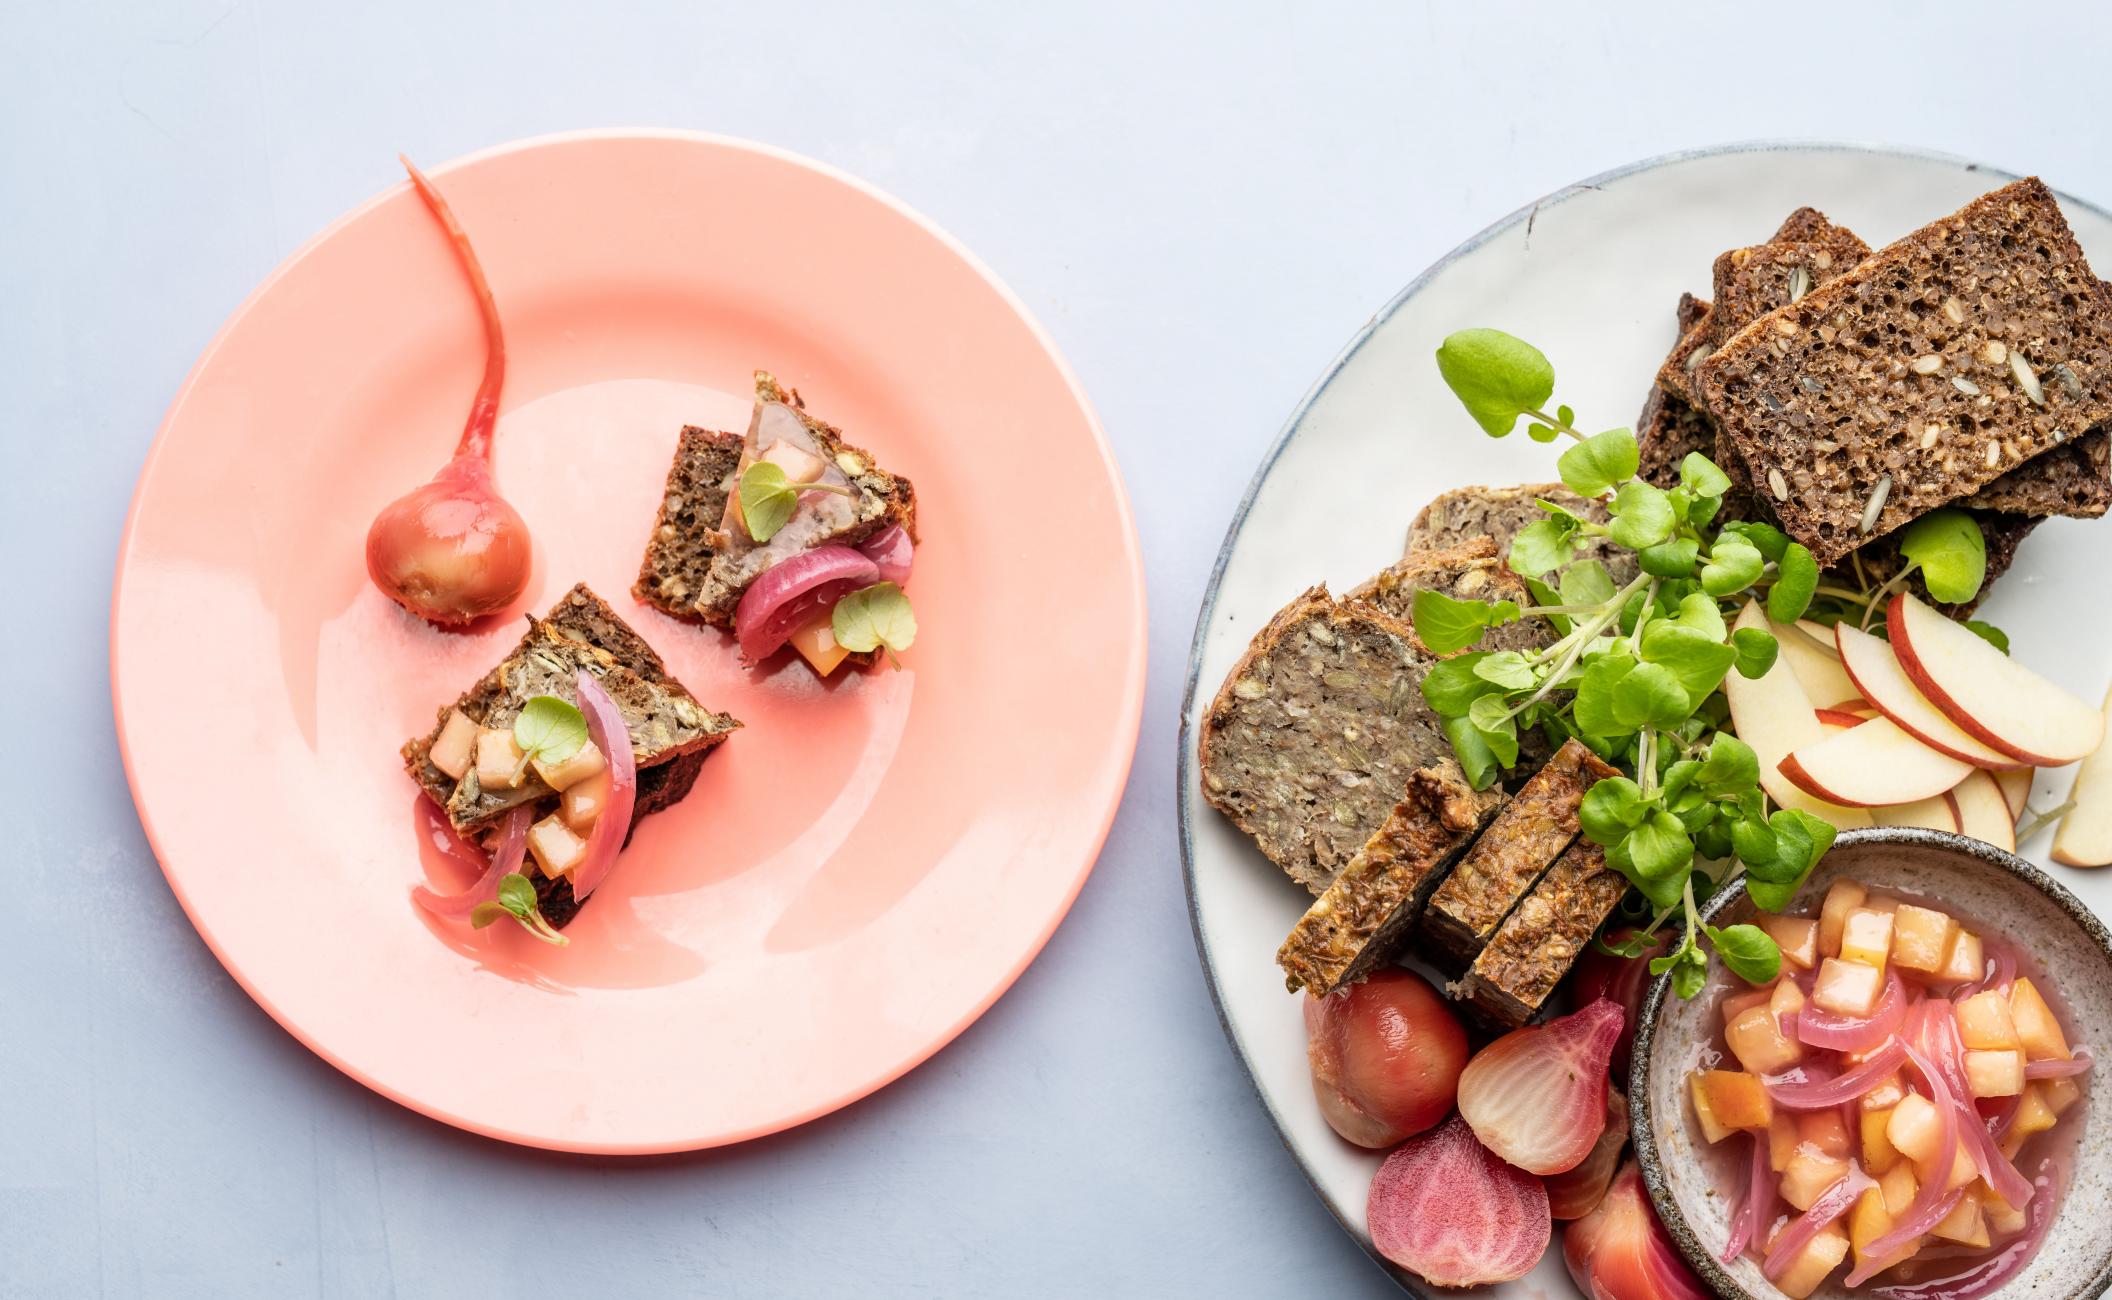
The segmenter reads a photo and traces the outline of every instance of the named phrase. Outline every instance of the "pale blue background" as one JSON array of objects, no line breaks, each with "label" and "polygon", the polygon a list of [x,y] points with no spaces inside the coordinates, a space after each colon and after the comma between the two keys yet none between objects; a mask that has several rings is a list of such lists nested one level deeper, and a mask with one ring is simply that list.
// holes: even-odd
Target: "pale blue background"
[{"label": "pale blue background", "polygon": [[[15,680],[0,757],[0,882],[14,902],[0,950],[0,1288],[4,1296],[1387,1295],[1391,1286],[1318,1207],[1254,1101],[1211,1011],[1183,913],[1170,791],[1177,697],[1195,606],[1231,509],[1281,420],[1355,327],[1421,268],[1488,222],[1562,184],[1644,155],[1731,139],[1803,135],[1895,141],[1980,157],[2112,201],[2100,64],[2112,31],[2096,5],[1735,7],[1367,3],[603,4],[0,1],[0,541],[10,559]],[[106,677],[107,587],[123,510],[152,431],[182,376],[225,316],[273,265],[331,218],[397,180],[396,151],[434,162],[522,135],[617,124],[686,126],[755,137],[856,171],[927,213],[979,252],[1040,316],[1096,401],[1134,493],[1150,572],[1153,667],[1137,771],[1100,868],[1041,959],[979,1025],[896,1087],[805,1130],[721,1153],[622,1164],[552,1157],[467,1137],[373,1097],[298,1047],[231,983],[187,926],[145,848],[114,752]]]}]

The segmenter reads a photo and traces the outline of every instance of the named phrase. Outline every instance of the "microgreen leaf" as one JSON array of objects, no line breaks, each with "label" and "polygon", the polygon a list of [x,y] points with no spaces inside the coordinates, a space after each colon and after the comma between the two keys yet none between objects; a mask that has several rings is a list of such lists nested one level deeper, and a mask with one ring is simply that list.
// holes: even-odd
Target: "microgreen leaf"
[{"label": "microgreen leaf", "polygon": [[1756,783],[1759,777],[1758,755],[1748,744],[1728,732],[1717,732],[1711,740],[1705,758],[1701,761],[1696,779],[1701,788],[1711,796],[1734,795]]},{"label": "microgreen leaf", "polygon": [[1631,479],[1639,466],[1640,453],[1634,435],[1626,429],[1617,429],[1596,434],[1565,450],[1558,459],[1558,471],[1564,484],[1582,497],[1598,497]]},{"label": "microgreen leaf", "polygon": [[1766,563],[1760,552],[1742,539],[1734,536],[1720,539],[1711,547],[1708,561],[1701,568],[1700,579],[1704,591],[1717,598],[1727,597],[1747,588],[1760,578]]},{"label": "microgreen leaf", "polygon": [[552,927],[541,914],[534,885],[524,874],[513,872],[501,877],[496,900],[484,902],[473,909],[470,919],[473,927],[479,929],[485,928],[503,915],[510,915],[531,935],[544,942],[557,946],[567,946],[569,941]]},{"label": "microgreen leaf", "polygon": [[1515,572],[1528,578],[1537,578],[1568,563],[1574,554],[1576,525],[1572,520],[1559,516],[1537,521],[1520,530],[1513,539],[1508,560],[1509,567]]},{"label": "microgreen leaf", "polygon": [[1539,678],[1524,654],[1517,651],[1503,651],[1480,656],[1472,671],[1483,680],[1511,690],[1524,690],[1534,686]]},{"label": "microgreen leaf", "polygon": [[1446,338],[1435,355],[1441,376],[1484,431],[1495,438],[1505,436],[1513,429],[1519,416],[1544,406],[1553,393],[1554,371],[1547,358],[1536,347],[1496,329],[1479,328],[1460,331]]},{"label": "microgreen leaf", "polygon": [[1655,620],[1646,627],[1640,650],[1646,667],[1654,667],[1669,676],[1682,691],[1678,715],[1664,720],[1660,725],[1675,725],[1720,683],[1736,658],[1734,648],[1682,622]]},{"label": "microgreen leaf", "polygon": [[1579,822],[1584,833],[1594,842],[1604,846],[1616,844],[1648,814],[1649,808],[1638,785],[1625,777],[1608,777],[1598,781],[1588,790],[1579,806]]},{"label": "microgreen leaf", "polygon": [[1644,549],[1638,553],[1639,566],[1643,572],[1655,577],[1670,579],[1688,578],[1694,575],[1701,544],[1693,538],[1676,537]]},{"label": "microgreen leaf", "polygon": [[797,507],[798,494],[782,467],[770,461],[756,461],[740,477],[738,491],[743,523],[750,536],[759,543],[768,542],[789,520]]},{"label": "microgreen leaf", "polygon": [[1612,691],[1613,716],[1626,728],[1633,729],[1648,725],[1670,726],[1685,717],[1692,707],[1677,675],[1661,664],[1645,662],[1624,675]]},{"label": "microgreen leaf", "polygon": [[1691,452],[1682,461],[1680,471],[1681,484],[1698,496],[1712,498],[1720,497],[1731,487],[1731,480],[1711,459],[1699,452]]},{"label": "microgreen leaf", "polygon": [[1778,577],[1769,591],[1767,606],[1769,618],[1778,623],[1790,624],[1801,618],[1809,608],[1818,584],[1819,571],[1812,553],[1800,543],[1789,542],[1778,561]]},{"label": "microgreen leaf", "polygon": [[1731,633],[1731,644],[1736,656],[1735,666],[1740,675],[1749,680],[1756,680],[1764,676],[1772,668],[1779,654],[1779,642],[1772,633],[1758,628],[1742,628]]},{"label": "microgreen leaf", "polygon": [[1967,620],[1963,625],[2006,655],[2010,653],[2010,641],[2007,633],[1995,625],[1979,620]]},{"label": "microgreen leaf", "polygon": [[1903,556],[1918,566],[1930,594],[1944,603],[1962,603],[1972,600],[1979,592],[1986,574],[1987,560],[1985,538],[1978,523],[1962,509],[1946,507],[1923,515],[1904,528],[1900,549]]},{"label": "microgreen leaf", "polygon": [[1520,614],[1518,606],[1510,601],[1488,602],[1456,599],[1432,588],[1421,588],[1415,594],[1412,606],[1412,618],[1418,637],[1435,653],[1444,654],[1463,649],[1477,642],[1486,628],[1516,621]]},{"label": "microgreen leaf", "polygon": [[1717,953],[1732,972],[1750,984],[1761,985],[1770,983],[1779,975],[1782,956],[1776,942],[1755,925],[1737,924],[1721,929],[1707,925],[1704,930]]},{"label": "microgreen leaf", "polygon": [[1654,546],[1670,537],[1677,525],[1676,515],[1664,491],[1642,481],[1628,481],[1619,488],[1609,511],[1612,517],[1608,533],[1621,545],[1638,550]]},{"label": "microgreen leaf", "polygon": [[1576,563],[1562,573],[1559,586],[1563,604],[1584,606],[1604,604],[1615,596],[1617,589],[1604,564],[1595,559]]},{"label": "microgreen leaf", "polygon": [[1680,600],[1671,621],[1676,624],[1693,630],[1715,641],[1722,641],[1727,633],[1719,604],[1702,593],[1690,592]]},{"label": "microgreen leaf", "polygon": [[1497,757],[1489,745],[1474,728],[1465,715],[1445,719],[1443,729],[1471,785],[1477,790],[1485,790],[1492,784],[1499,768]]},{"label": "microgreen leaf", "polygon": [[1620,683],[1636,667],[1636,660],[1624,654],[1602,654],[1589,660],[1576,688],[1572,716],[1576,726],[1585,736],[1614,737],[1633,733],[1635,726],[1621,722],[1615,710],[1614,694]]},{"label": "microgreen leaf", "polygon": [[906,596],[895,583],[883,582],[850,593],[839,600],[832,613],[832,632],[839,645],[856,653],[867,653],[884,645],[893,655],[905,652],[914,643],[917,627],[914,613]]},{"label": "microgreen leaf", "polygon": [[1494,683],[1480,676],[1478,665],[1489,656],[1487,651],[1443,660],[1432,666],[1423,679],[1421,690],[1425,699],[1437,713],[1446,718],[1464,718],[1475,699],[1499,689]]},{"label": "microgreen leaf", "polygon": [[528,757],[547,763],[560,763],[574,756],[589,739],[588,727],[583,714],[574,704],[555,696],[539,695],[528,700],[514,721],[512,733],[515,742]]},{"label": "microgreen leaf", "polygon": [[1631,869],[1623,873],[1659,907],[1670,907],[1681,897],[1693,855],[1693,843],[1683,825],[1670,812],[1658,811],[1632,830],[1616,849]]},{"label": "microgreen leaf", "polygon": [[1778,563],[1791,543],[1787,535],[1774,526],[1754,521],[1734,521],[1725,525],[1722,531],[1726,534],[1734,534],[1743,537],[1757,549],[1769,563]]}]

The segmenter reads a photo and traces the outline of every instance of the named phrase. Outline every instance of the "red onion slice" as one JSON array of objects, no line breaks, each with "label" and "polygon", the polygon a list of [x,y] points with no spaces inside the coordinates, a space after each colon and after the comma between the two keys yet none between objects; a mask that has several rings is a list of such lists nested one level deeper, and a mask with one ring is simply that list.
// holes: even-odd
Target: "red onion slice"
[{"label": "red onion slice", "polygon": [[[1886,1261],[1908,1243],[1917,1240],[1954,1209],[1965,1188],[1945,1194],[1942,1179],[1930,1179],[1922,1183],[1905,1215],[1886,1233],[1871,1242],[1861,1264],[1848,1277],[1846,1285],[1854,1287],[1887,1265]],[[1958,1139],[1958,1117],[1949,1088],[1933,1062],[1915,1046],[1905,1046],[1906,1055],[1927,1086],[1937,1118],[1938,1134],[1935,1146],[1938,1151],[1951,1151]]]},{"label": "red onion slice", "polygon": [[872,559],[845,545],[827,545],[799,553],[763,571],[750,584],[735,610],[735,631],[744,657],[758,662],[781,648],[791,635],[850,592],[880,582],[880,568]]},{"label": "red onion slice", "polygon": [[[441,895],[421,884],[412,890],[414,900],[432,914],[453,920],[467,917],[478,905],[496,899],[501,878],[520,869],[525,856],[532,808],[525,805],[514,809],[508,816],[498,850],[474,884],[464,891],[450,895]],[[474,847],[463,841],[443,814],[428,800],[421,800],[421,813],[427,833],[439,841],[442,832],[453,841],[452,847],[443,844],[443,849],[458,860],[473,861],[482,856]]]},{"label": "red onion slice", "polygon": [[1951,1003],[1941,998],[1923,1002],[1917,1032],[1919,1044],[1943,1075],[1952,1106],[1957,1112],[1961,1139],[1981,1178],[2010,1205],[2021,1209],[2033,1195],[2032,1186],[2002,1154],[1974,1106],[1962,1063],[1964,1050]]},{"label": "red onion slice", "polygon": [[1858,1166],[1850,1166],[1850,1172],[1818,1196],[1808,1211],[1784,1228],[1767,1254],[1763,1264],[1763,1274],[1772,1281],[1780,1277],[1807,1243],[1823,1229],[1846,1213],[1863,1191],[1876,1185]]},{"label": "red onion slice", "polygon": [[1983,936],[1982,942],[1986,973],[1979,979],[1960,986],[1951,996],[1956,1002],[1981,992],[1996,990],[2006,994],[2017,973],[2018,963],[2014,953],[2005,943]]},{"label": "red onion slice", "polygon": [[[2054,1218],[2054,1207],[2058,1201],[2059,1165],[2051,1155],[2042,1159],[2033,1179],[2041,1194],[2034,1197],[2028,1208],[2026,1226],[1993,1255],[1973,1255],[1973,1262],[1956,1274],[1878,1288],[1870,1294],[1882,1300],[1977,1300],[1993,1294],[2015,1277],[2036,1255]],[[1846,1282],[1852,1287],[1858,1280],[1852,1273]]]},{"label": "red onion slice", "polygon": [[1771,1219],[1775,1196],[1775,1187],[1772,1177],[1769,1135],[1755,1132],[1752,1136],[1752,1150],[1747,1194],[1732,1222],[1730,1239],[1719,1258],[1722,1263],[1728,1264],[1742,1255],[1753,1239],[1760,1224]]},{"label": "red onion slice", "polygon": [[606,758],[610,780],[608,799],[590,831],[584,857],[570,875],[574,897],[584,901],[608,875],[625,840],[632,819],[637,783],[636,760],[628,729],[615,702],[597,679],[583,669],[577,676],[576,695],[591,738]]},{"label": "red onion slice", "polygon": [[1881,1044],[1898,1030],[1907,1010],[1905,990],[1896,972],[1889,973],[1879,1002],[1868,1017],[1852,1017],[1826,1011],[1809,1001],[1804,1004],[1797,1020],[1794,1036],[1807,1045],[1837,1051],[1867,1052]]},{"label": "red onion slice", "polygon": [[2067,1060],[2043,1060],[2026,1063],[2025,1076],[2028,1080],[2038,1080],[2073,1077],[2089,1071],[2095,1062],[2088,1047],[2079,1046],[2074,1049],[2074,1058]]},{"label": "red onion slice", "polygon": [[899,587],[907,585],[912,567],[914,550],[913,544],[906,530],[897,523],[888,527],[859,545],[859,551],[874,562],[879,571],[878,581],[891,582]]},{"label": "red onion slice", "polygon": [[1776,1076],[1763,1080],[1766,1090],[1777,1105],[1790,1110],[1817,1111],[1855,1100],[1876,1087],[1907,1059],[1907,1045],[1896,1036],[1852,1071],[1830,1079],[1805,1081]]}]

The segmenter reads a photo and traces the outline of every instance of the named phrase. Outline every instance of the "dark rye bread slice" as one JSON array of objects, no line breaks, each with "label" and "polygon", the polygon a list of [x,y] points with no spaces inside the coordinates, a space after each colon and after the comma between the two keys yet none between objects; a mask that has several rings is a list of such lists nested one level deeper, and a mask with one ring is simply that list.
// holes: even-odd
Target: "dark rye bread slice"
[{"label": "dark rye bread slice", "polygon": [[663,497],[632,594],[670,616],[687,621],[702,622],[692,603],[704,587],[715,551],[710,538],[722,525],[741,453],[742,437],[686,425],[681,431],[665,485]]},{"label": "dark rye bread slice", "polygon": [[1409,625],[1365,603],[1333,600],[1324,584],[1304,592],[1263,627],[1226,678],[1203,718],[1198,741],[1203,796],[1256,842],[1266,856],[1314,894],[1319,894],[1371,838],[1401,799],[1411,773],[1451,760],[1453,750],[1419,688],[1432,659],[1417,648]]},{"label": "dark rye bread slice", "polygon": [[[1550,517],[1536,502],[1545,499],[1579,515],[1602,523],[1605,518],[1605,504],[1578,496],[1558,482],[1507,487],[1474,486],[1447,491],[1427,504],[1414,518],[1407,537],[1406,554],[1444,549],[1486,536],[1492,540],[1497,557],[1507,560],[1511,542],[1525,527]],[[1603,538],[1585,543],[1577,552],[1578,559],[1597,559],[1606,564],[1618,583],[1634,575],[1633,556]],[[1511,648],[1489,645],[1482,648]]]},{"label": "dark rye bread slice", "polygon": [[402,746],[406,769],[461,832],[473,834],[488,829],[513,807],[554,795],[531,771],[515,789],[483,791],[472,774],[459,782],[432,765],[427,756],[452,710],[459,709],[482,727],[508,727],[530,698],[545,693],[576,703],[576,677],[581,668],[594,674],[616,701],[630,731],[639,774],[638,816],[667,805],[695,783],[696,766],[656,776],[661,769],[713,748],[741,724],[730,716],[705,709],[668,672],[657,654],[592,591],[581,583],[560,599],[543,620],[531,619],[529,630],[512,652],[456,701],[437,710],[434,729]]},{"label": "dark rye bread slice", "polygon": [[[1413,602],[1418,591],[1433,589],[1458,600],[1511,601],[1523,607],[1531,602],[1530,591],[1499,555],[1498,544],[1492,536],[1479,535],[1447,547],[1410,550],[1403,558],[1344,597],[1369,603],[1412,628]],[[1488,630],[1472,650],[1503,651],[1530,651],[1544,648],[1555,640],[1551,623],[1547,619],[1525,618]],[[1415,636],[1415,648],[1436,659],[1441,657]]]},{"label": "dark rye bread slice", "polygon": [[[1684,320],[1686,299],[1683,294],[1681,335],[1659,373],[1659,385],[1690,406],[1697,400],[1691,385],[1693,372],[1711,352],[1753,316],[1787,300],[1798,282],[1791,265],[1774,266],[1772,257],[1760,251],[1777,248],[1801,250],[1784,255],[1804,267],[1806,281],[1815,275],[1828,278],[1869,256],[1868,245],[1847,228],[1835,225],[1817,210],[1804,206],[1791,214],[1764,245],[1723,254],[1712,267],[1718,299],[1703,304],[1697,319],[1690,324]],[[1781,299],[1755,312],[1753,306],[1756,297],[1772,292]]]},{"label": "dark rye bread slice", "polygon": [[1522,1026],[1537,1015],[1626,891],[1628,882],[1606,864],[1601,847],[1580,836],[1502,923],[1465,976],[1447,990],[1466,1002],[1475,1018],[1501,1031]]},{"label": "dark rye bread slice", "polygon": [[769,372],[755,372],[756,399],[742,457],[744,463],[785,434],[804,439],[826,464],[823,481],[853,489],[850,496],[810,492],[792,518],[766,543],[757,544],[731,519],[711,534],[709,543],[714,553],[692,608],[703,622],[730,628],[741,595],[761,572],[794,555],[828,544],[854,545],[897,523],[917,540],[914,487],[909,480],[882,470],[873,455],[844,441],[840,430],[807,414],[797,391],[781,386]]},{"label": "dark rye bread slice", "polygon": [[1475,792],[1456,762],[1448,760],[1410,774],[1403,797],[1373,835],[1293,928],[1276,956],[1290,990],[1321,998],[1366,976],[1376,965],[1391,958],[1409,933],[1423,904],[1453,861],[1504,803],[1500,792]]},{"label": "dark rye bread slice", "polygon": [[1419,928],[1424,956],[1449,975],[1463,975],[1507,916],[1579,834],[1578,810],[1585,793],[1601,780],[1620,774],[1572,737],[1522,787],[1437,890],[1424,911]]},{"label": "dark rye bread slice", "polygon": [[1826,564],[1938,506],[1971,495],[2012,469],[2112,417],[2112,300],[2094,276],[2050,192],[2034,177],[2005,186],[1899,241],[1799,301],[1744,326],[1697,368],[1702,404],[1744,456],[1790,532]]}]

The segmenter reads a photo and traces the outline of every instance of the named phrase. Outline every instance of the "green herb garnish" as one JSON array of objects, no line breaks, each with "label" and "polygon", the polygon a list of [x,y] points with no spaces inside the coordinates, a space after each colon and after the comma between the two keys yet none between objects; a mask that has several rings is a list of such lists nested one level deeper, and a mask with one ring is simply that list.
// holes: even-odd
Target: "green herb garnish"
[{"label": "green herb garnish", "polygon": [[742,474],[738,486],[738,495],[744,524],[751,538],[759,543],[767,542],[787,523],[795,511],[801,495],[812,490],[846,496],[855,495],[852,488],[820,482],[793,482],[782,467],[770,461],[756,461]]},{"label": "green herb garnish", "polygon": [[480,904],[472,911],[470,919],[474,929],[486,928],[501,916],[510,915],[529,933],[542,941],[557,946],[566,946],[570,941],[548,923],[539,910],[535,888],[525,875],[515,872],[503,876],[499,883],[497,900]]},{"label": "green herb garnish", "polygon": [[916,619],[907,597],[895,583],[884,582],[850,593],[838,601],[832,613],[832,632],[838,644],[852,652],[863,653],[885,646],[892,657],[911,648],[917,632]]},{"label": "green herb garnish", "polygon": [[526,759],[551,764],[560,763],[573,757],[589,739],[589,730],[583,714],[575,705],[556,696],[540,695],[529,700],[514,721],[512,732],[515,744],[523,751]]},{"label": "green herb garnish", "polygon": [[[1697,905],[1743,866],[1745,891],[1766,911],[1784,907],[1835,839],[1832,825],[1799,810],[1769,808],[1754,751],[1731,732],[1722,683],[1732,671],[1754,680],[1772,669],[1780,649],[1773,634],[1754,627],[1731,632],[1727,616],[1760,599],[1776,623],[1872,616],[1886,593],[1827,588],[1809,550],[1766,523],[1715,522],[1732,480],[1704,454],[1689,454],[1674,488],[1639,480],[1640,449],[1630,429],[1584,434],[1569,406],[1546,410],[1554,389],[1554,368],[1535,347],[1495,330],[1468,330],[1448,338],[1438,352],[1439,371],[1482,429],[1500,438],[1525,417],[1534,438],[1572,440],[1557,465],[1571,491],[1606,503],[1604,524],[1543,500],[1546,516],[1517,533],[1507,563],[1526,580],[1535,604],[1464,601],[1427,591],[1418,593],[1411,613],[1419,637],[1437,653],[1465,651],[1434,666],[1421,686],[1471,780],[1482,789],[1517,761],[1521,731],[1537,728],[1555,739],[1572,736],[1633,773],[1596,782],[1579,807],[1583,832],[1647,901],[1653,914],[1623,955],[1640,956],[1655,945],[1653,933],[1679,912],[1679,939],[1650,964],[1685,998],[1701,990],[1711,947],[1733,972],[1757,984],[1775,978],[1782,956],[1773,940],[1756,926],[1704,927]],[[1919,569],[1939,600],[1970,599],[1984,568],[1984,546],[1969,515],[1932,525],[1907,545],[1908,570]],[[1537,652],[1471,652],[1486,629],[1533,616],[1548,618],[1560,637]],[[1577,558],[1586,541],[1635,552],[1638,575],[1618,587],[1598,560]]]},{"label": "green herb garnish", "polygon": [[1919,517],[1902,531],[1901,553],[1911,565],[1918,566],[1930,595],[1944,603],[1965,603],[1977,596],[1985,578],[1987,559],[1984,535],[1976,522],[1965,511],[1947,506]]}]

